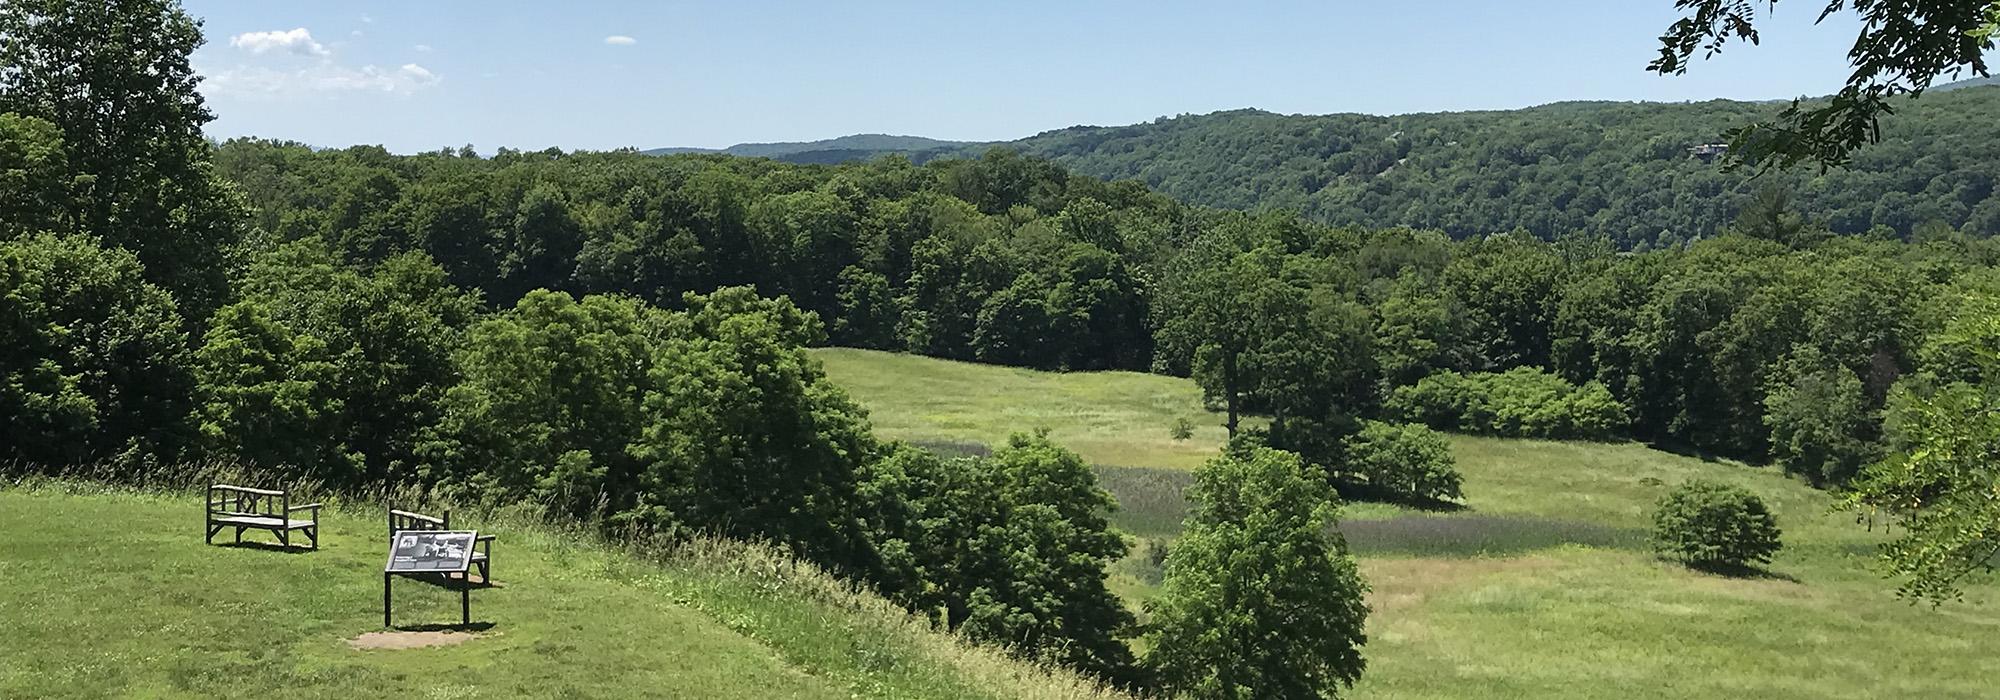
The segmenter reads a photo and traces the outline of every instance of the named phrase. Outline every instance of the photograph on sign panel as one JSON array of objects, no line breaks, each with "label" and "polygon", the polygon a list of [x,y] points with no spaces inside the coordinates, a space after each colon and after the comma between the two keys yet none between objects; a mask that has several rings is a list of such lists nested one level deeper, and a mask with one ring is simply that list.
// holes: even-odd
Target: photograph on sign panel
[{"label": "photograph on sign panel", "polygon": [[435,532],[404,531],[395,533],[388,569],[392,571],[463,571],[469,562],[475,534],[471,532]]}]

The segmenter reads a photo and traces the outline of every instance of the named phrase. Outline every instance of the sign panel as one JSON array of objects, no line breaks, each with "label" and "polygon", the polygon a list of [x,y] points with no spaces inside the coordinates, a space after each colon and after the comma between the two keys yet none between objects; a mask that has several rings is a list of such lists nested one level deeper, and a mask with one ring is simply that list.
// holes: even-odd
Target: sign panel
[{"label": "sign panel", "polygon": [[465,573],[470,565],[477,531],[436,531],[408,530],[391,533],[390,554],[385,569],[385,573]]}]

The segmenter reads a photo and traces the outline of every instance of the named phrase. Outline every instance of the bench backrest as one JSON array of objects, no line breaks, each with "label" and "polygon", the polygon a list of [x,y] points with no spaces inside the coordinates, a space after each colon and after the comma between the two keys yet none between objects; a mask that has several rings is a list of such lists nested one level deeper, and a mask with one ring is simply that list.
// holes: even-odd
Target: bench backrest
[{"label": "bench backrest", "polygon": [[437,517],[415,512],[396,509],[391,508],[388,512],[388,525],[390,533],[408,530],[450,530],[450,511],[445,511],[442,517]]},{"label": "bench backrest", "polygon": [[206,499],[207,509],[211,515],[222,515],[286,517],[289,510],[289,493],[283,490],[260,489],[221,484],[215,484],[208,487]]}]

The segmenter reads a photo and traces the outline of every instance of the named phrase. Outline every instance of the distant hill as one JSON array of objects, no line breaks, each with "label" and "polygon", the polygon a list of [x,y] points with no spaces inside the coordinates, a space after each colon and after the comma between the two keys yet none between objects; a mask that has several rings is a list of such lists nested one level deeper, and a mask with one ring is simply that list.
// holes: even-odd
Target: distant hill
[{"label": "distant hill", "polygon": [[968,142],[950,141],[922,137],[879,134],[857,134],[816,141],[798,142],[744,143],[721,149],[711,149],[676,147],[650,149],[641,152],[650,155],[693,153],[716,153],[746,157],[761,157],[800,163],[834,163],[863,160],[887,153],[912,153],[956,148],[972,145]]},{"label": "distant hill", "polygon": [[[1327,223],[1373,227],[1404,225],[1442,230],[1456,236],[1524,229],[1547,238],[1575,232],[1601,233],[1628,247],[1715,235],[1757,189],[1778,184],[1794,190],[1800,209],[1840,233],[1862,233],[1880,225],[1904,235],[1933,220],[1982,234],[2000,234],[2000,129],[2000,90],[1954,89],[1910,101],[1883,125],[1884,142],[1859,150],[1851,167],[1823,173],[1806,168],[1754,178],[1693,156],[1691,146],[1712,142],[1732,127],[1772,115],[1782,104],[1717,100],[1697,103],[1567,102],[1516,110],[1374,116],[1361,114],[1289,115],[1249,109],[1176,117],[1117,127],[1080,126],[1051,131],[1003,145],[1060,163],[1073,171],[1105,179],[1133,179],[1190,203],[1233,209],[1292,209]],[[952,155],[975,158],[987,145],[958,148]]]},{"label": "distant hill", "polygon": [[1932,92],[1943,92],[1972,87],[1992,86],[2000,85],[2000,76],[1990,76],[1959,80],[1930,88]]}]

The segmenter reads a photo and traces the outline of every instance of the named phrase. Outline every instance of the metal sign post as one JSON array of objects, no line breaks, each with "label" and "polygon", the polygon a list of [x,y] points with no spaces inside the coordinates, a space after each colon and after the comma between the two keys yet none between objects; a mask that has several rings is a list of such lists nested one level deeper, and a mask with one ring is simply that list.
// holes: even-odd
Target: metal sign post
[{"label": "metal sign post", "polygon": [[469,574],[474,545],[478,538],[477,531],[401,530],[390,534],[388,559],[384,571],[384,627],[392,627],[392,581],[395,576],[425,577],[439,576],[448,584],[450,573],[460,573],[460,583],[462,624],[470,626],[469,595],[471,585]]}]

